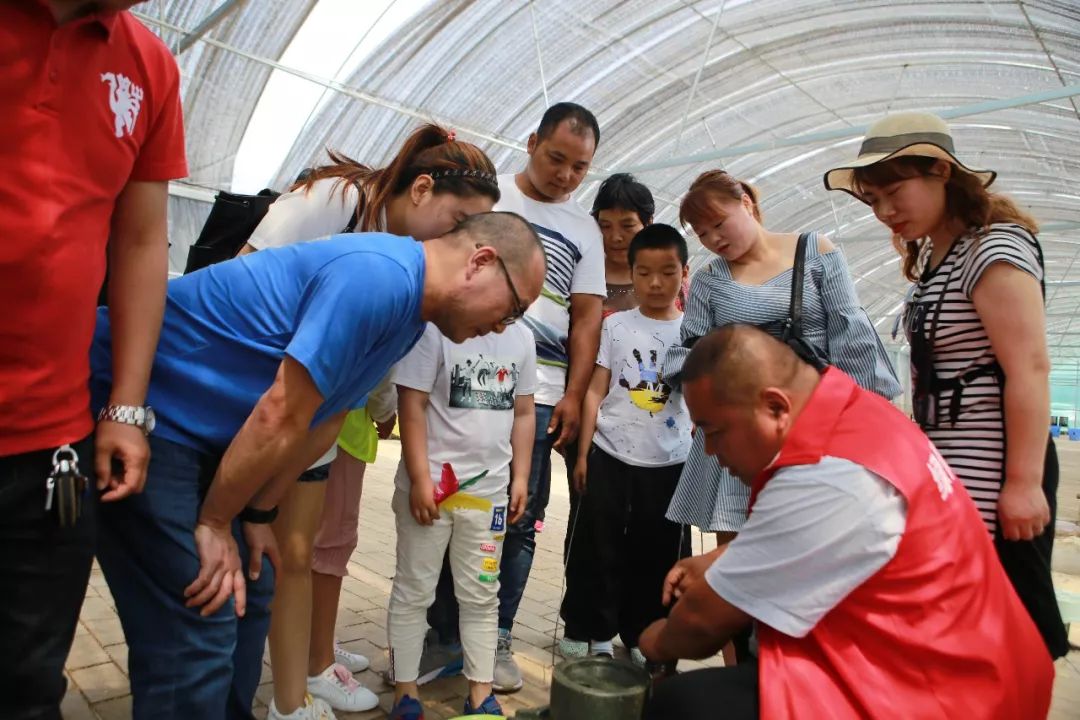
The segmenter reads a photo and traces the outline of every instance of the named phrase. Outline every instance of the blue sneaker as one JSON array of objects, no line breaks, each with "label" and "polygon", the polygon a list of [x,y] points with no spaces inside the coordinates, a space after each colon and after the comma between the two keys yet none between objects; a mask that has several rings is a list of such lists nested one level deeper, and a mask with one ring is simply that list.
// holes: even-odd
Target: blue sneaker
[{"label": "blue sneaker", "polygon": [[389,715],[389,720],[424,720],[423,706],[418,700],[405,694],[398,702],[393,705]]},{"label": "blue sneaker", "polygon": [[492,692],[478,708],[473,708],[471,702],[471,698],[466,697],[465,703],[463,711],[463,715],[475,715],[504,716],[503,710]]}]

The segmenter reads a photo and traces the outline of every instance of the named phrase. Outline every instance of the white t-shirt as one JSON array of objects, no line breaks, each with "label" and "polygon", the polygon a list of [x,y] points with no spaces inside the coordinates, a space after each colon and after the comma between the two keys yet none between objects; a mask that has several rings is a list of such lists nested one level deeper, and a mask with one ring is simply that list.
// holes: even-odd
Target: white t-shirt
[{"label": "white t-shirt", "polygon": [[[510,477],[511,445],[515,397],[534,394],[536,389],[536,349],[532,334],[521,324],[512,325],[503,332],[472,338],[461,344],[452,343],[430,322],[422,338],[394,369],[394,381],[398,385],[429,393],[427,417],[428,456],[432,480],[438,483],[441,477],[443,463],[450,463],[461,484],[487,471],[486,476],[465,490],[468,494],[487,499],[505,499]],[[396,486],[407,493],[411,484],[403,457],[396,475]]]},{"label": "white t-shirt", "polygon": [[256,249],[279,247],[320,238],[340,233],[346,228],[355,213],[360,194],[353,183],[336,178],[326,178],[317,181],[308,189],[302,188],[283,194],[273,202],[248,241]]},{"label": "white t-shirt", "polygon": [[600,405],[593,442],[606,453],[630,465],[645,467],[667,466],[684,462],[691,446],[691,421],[681,393],[664,382],[663,363],[669,346],[679,344],[682,315],[668,322],[649,318],[636,308],[611,314],[603,322],[597,364],[612,371],[608,393]]},{"label": "white t-shirt", "polygon": [[716,593],[757,620],[789,636],[804,638],[829,611],[894,557],[906,526],[907,505],[902,495],[880,476],[846,459],[825,456],[818,464],[785,467],[777,471],[760,493],[748,519],[728,549],[706,570],[706,581]]},{"label": "white t-shirt", "polygon": [[495,210],[516,212],[529,221],[542,240],[547,258],[548,267],[542,294],[528,309],[523,321],[535,335],[538,371],[536,403],[554,406],[564,395],[569,357],[570,295],[575,294],[588,294],[607,297],[602,239],[596,221],[572,199],[561,203],[538,202],[525,196],[517,186],[514,173],[497,177],[501,198]]}]

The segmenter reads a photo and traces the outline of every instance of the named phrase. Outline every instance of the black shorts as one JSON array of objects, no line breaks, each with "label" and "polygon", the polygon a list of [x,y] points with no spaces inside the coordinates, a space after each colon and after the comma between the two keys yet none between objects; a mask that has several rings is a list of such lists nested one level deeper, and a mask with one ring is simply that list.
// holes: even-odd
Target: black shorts
[{"label": "black shorts", "polygon": [[328,463],[307,470],[298,477],[298,482],[320,482],[328,480],[330,464]]}]

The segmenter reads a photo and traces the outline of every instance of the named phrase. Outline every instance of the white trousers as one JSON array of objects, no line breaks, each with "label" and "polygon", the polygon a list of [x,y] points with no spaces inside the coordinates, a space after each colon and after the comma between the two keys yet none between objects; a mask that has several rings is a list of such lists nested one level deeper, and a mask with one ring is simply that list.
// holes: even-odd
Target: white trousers
[{"label": "white trousers", "polygon": [[397,532],[396,570],[388,611],[388,640],[390,648],[390,670],[393,681],[414,682],[417,678],[427,625],[426,612],[433,602],[445,552],[448,547],[459,611],[459,629],[464,656],[464,675],[473,682],[492,682],[498,631],[498,576],[507,508],[504,503],[488,509],[450,508],[452,498],[440,508],[440,516],[431,527],[418,524],[409,512],[409,494],[396,489],[392,500]]}]

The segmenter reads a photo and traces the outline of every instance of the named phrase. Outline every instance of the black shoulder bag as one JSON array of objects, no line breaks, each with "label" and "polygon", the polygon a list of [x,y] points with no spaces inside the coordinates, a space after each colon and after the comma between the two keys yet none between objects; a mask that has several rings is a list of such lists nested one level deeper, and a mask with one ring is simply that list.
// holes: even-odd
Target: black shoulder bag
[{"label": "black shoulder bag", "polygon": [[[757,326],[773,335],[778,328],[779,339],[790,347],[798,357],[812,366],[821,373],[829,364],[815,347],[803,338],[803,290],[805,279],[805,262],[808,243],[810,239],[810,233],[803,233],[798,237],[792,273],[791,293],[787,318],[782,321],[776,321]],[[690,350],[701,337],[689,337],[681,344]]]}]

